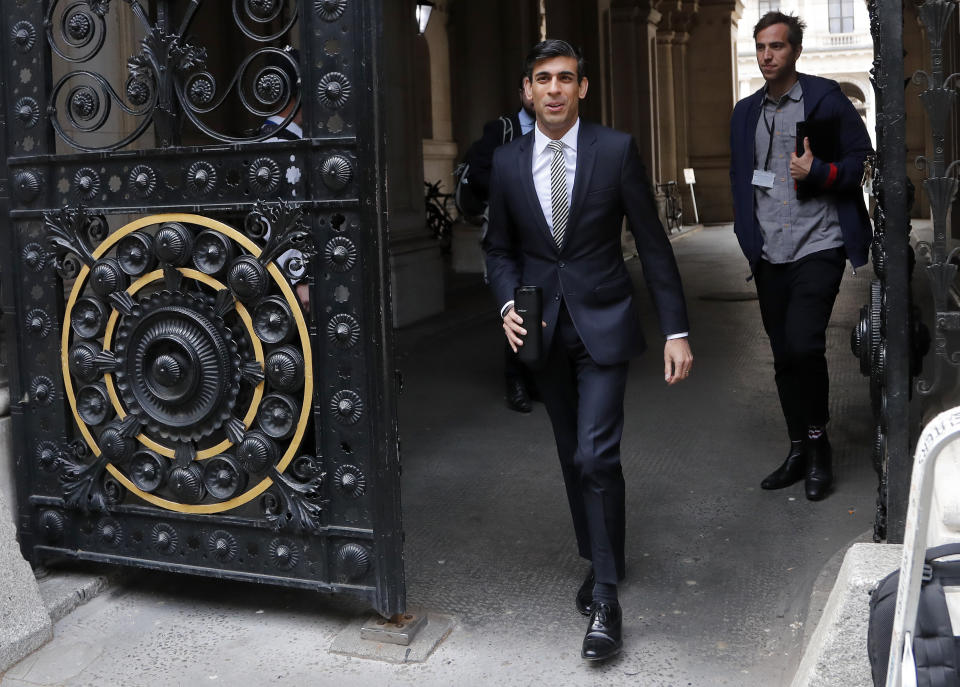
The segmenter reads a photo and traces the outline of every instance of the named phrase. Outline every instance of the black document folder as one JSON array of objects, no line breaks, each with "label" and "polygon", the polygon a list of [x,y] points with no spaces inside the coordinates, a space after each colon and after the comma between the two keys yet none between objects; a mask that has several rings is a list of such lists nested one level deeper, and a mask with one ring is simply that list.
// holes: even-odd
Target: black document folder
[{"label": "black document folder", "polygon": [[528,333],[522,337],[523,344],[518,351],[518,359],[529,365],[534,365],[538,363],[542,354],[542,335],[541,324],[543,312],[541,288],[534,286],[523,286],[515,289],[514,309],[523,320],[523,326]]},{"label": "black document folder", "polygon": [[801,121],[796,123],[796,153],[798,157],[804,155],[804,137],[808,137],[814,156],[825,162],[836,162],[840,157],[840,141],[839,122],[832,120],[815,121]]},{"label": "black document folder", "polygon": [[[812,121],[801,121],[796,123],[796,153],[798,157],[804,155],[804,137],[809,138],[810,146],[814,156],[824,162],[837,162],[841,156],[840,133],[839,122],[834,120],[814,120]],[[797,198],[802,201],[818,194],[818,189],[802,182],[797,185]]]}]

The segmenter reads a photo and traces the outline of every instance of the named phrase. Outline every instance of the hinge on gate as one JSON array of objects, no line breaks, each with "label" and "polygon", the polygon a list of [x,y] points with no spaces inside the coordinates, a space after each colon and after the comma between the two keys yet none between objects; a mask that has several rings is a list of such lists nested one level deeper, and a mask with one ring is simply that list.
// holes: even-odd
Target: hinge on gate
[{"label": "hinge on gate", "polygon": [[937,328],[941,330],[952,331],[960,330],[960,312],[956,311],[943,311],[941,312],[937,312],[936,318]]}]

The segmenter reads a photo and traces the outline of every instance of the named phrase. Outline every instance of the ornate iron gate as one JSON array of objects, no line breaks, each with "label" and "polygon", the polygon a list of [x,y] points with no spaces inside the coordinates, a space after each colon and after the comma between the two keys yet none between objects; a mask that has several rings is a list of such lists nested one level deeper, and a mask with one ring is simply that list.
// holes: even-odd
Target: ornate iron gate
[{"label": "ornate iron gate", "polygon": [[859,359],[861,372],[870,378],[870,389],[875,428],[873,459],[879,482],[874,534],[876,541],[892,536],[891,541],[901,540],[906,509],[906,494],[909,487],[910,431],[906,421],[910,383],[906,357],[909,344],[907,323],[910,304],[908,255],[910,250],[905,159],[905,106],[903,88],[903,68],[902,8],[900,0],[871,0],[868,4],[874,47],[872,78],[877,104],[877,147],[872,184],[876,205],[874,211],[874,239],[871,252],[876,279],[871,282],[869,301],[861,310],[860,322],[852,335],[852,350]]},{"label": "ornate iron gate", "polygon": [[[862,371],[871,378],[871,395],[876,423],[874,460],[880,479],[874,539],[903,542],[914,445],[920,429],[909,421],[911,390],[925,400],[956,387],[956,369],[960,364],[953,333],[960,330],[960,312],[952,295],[957,275],[956,251],[949,253],[947,242],[948,212],[958,194],[957,161],[949,162],[948,137],[955,114],[957,73],[946,75],[955,55],[948,54],[945,45],[955,45],[948,35],[956,32],[955,0],[926,0],[915,8],[924,28],[931,70],[915,72],[911,81],[921,89],[919,95],[930,124],[933,155],[916,159],[916,166],[927,174],[922,187],[930,203],[933,226],[933,241],[917,243],[920,261],[909,243],[910,224],[909,215],[915,189],[906,177],[906,109],[904,79],[903,5],[897,0],[870,0],[869,5],[875,48],[873,79],[878,102],[876,171],[873,184],[877,201],[873,263],[878,279],[871,284],[870,302],[863,308],[860,324],[853,337],[854,353],[860,357]],[[912,299],[911,286],[913,271],[919,261],[927,277],[933,300],[932,326],[928,328]]]},{"label": "ornate iron gate", "polygon": [[[22,551],[32,561],[64,556],[357,595],[387,616],[405,610],[399,503],[399,468],[387,270],[378,91],[379,0],[16,0],[5,3],[0,25],[5,176],[0,183],[3,301],[8,327]],[[272,115],[283,130],[300,110],[303,135],[278,138],[263,123]]]}]

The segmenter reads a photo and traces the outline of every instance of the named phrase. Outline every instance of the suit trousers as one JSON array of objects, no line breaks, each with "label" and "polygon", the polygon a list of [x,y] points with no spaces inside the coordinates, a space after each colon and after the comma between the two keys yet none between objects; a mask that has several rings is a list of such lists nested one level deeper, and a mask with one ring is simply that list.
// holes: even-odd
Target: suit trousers
[{"label": "suit trousers", "polygon": [[535,379],[552,424],[580,555],[593,563],[597,582],[615,584],[625,576],[625,491],[620,459],[620,444],[624,419],[623,402],[629,364],[598,365],[589,357],[565,305],[561,304],[555,334],[544,366],[537,371]]},{"label": "suit trousers", "polygon": [[516,353],[513,352],[508,340],[504,336],[504,373],[505,381],[509,384],[515,381],[523,382],[528,387],[528,391],[533,392],[533,375],[529,368],[520,361]]},{"label": "suit trousers", "polygon": [[773,351],[776,384],[790,439],[794,441],[802,440],[811,426],[823,427],[828,421],[829,376],[825,354],[827,327],[843,275],[846,257],[843,248],[833,248],[810,254],[790,263],[774,264],[761,259],[755,271],[756,285],[763,323]]}]

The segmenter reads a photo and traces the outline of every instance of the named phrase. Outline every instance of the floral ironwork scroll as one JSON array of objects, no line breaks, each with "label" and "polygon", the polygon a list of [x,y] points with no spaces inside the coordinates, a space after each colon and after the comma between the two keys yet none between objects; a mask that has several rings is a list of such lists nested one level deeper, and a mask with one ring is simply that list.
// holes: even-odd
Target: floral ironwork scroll
[{"label": "floral ironwork scroll", "polygon": [[[86,151],[104,151],[122,149],[140,138],[153,125],[159,147],[174,145],[178,139],[182,116],[210,139],[231,143],[266,140],[274,134],[259,129],[244,136],[220,130],[204,116],[221,111],[234,95],[248,114],[261,120],[283,114],[279,129],[292,121],[301,103],[300,66],[290,50],[270,44],[288,37],[298,18],[298,3],[291,0],[232,0],[231,16],[234,26],[247,38],[259,44],[221,83],[207,67],[207,48],[188,36],[191,23],[204,0],[191,0],[178,23],[161,13],[154,22],[139,0],[69,0],[53,0],[46,15],[46,37],[54,57],[74,67],[61,76],[52,87],[47,110],[52,125],[58,136],[72,147]],[[144,35],[137,52],[127,58],[127,76],[123,84],[116,84],[88,65],[108,46],[107,14],[122,11],[132,13]],[[137,122],[132,131],[108,143],[88,140],[85,134],[103,131],[115,107]],[[24,26],[14,33],[24,47],[37,40],[33,26]],[[30,103],[23,103],[24,117],[34,117],[35,107]],[[338,96],[349,90],[349,83],[335,86]],[[282,25],[278,30],[270,30],[278,22]]]}]

